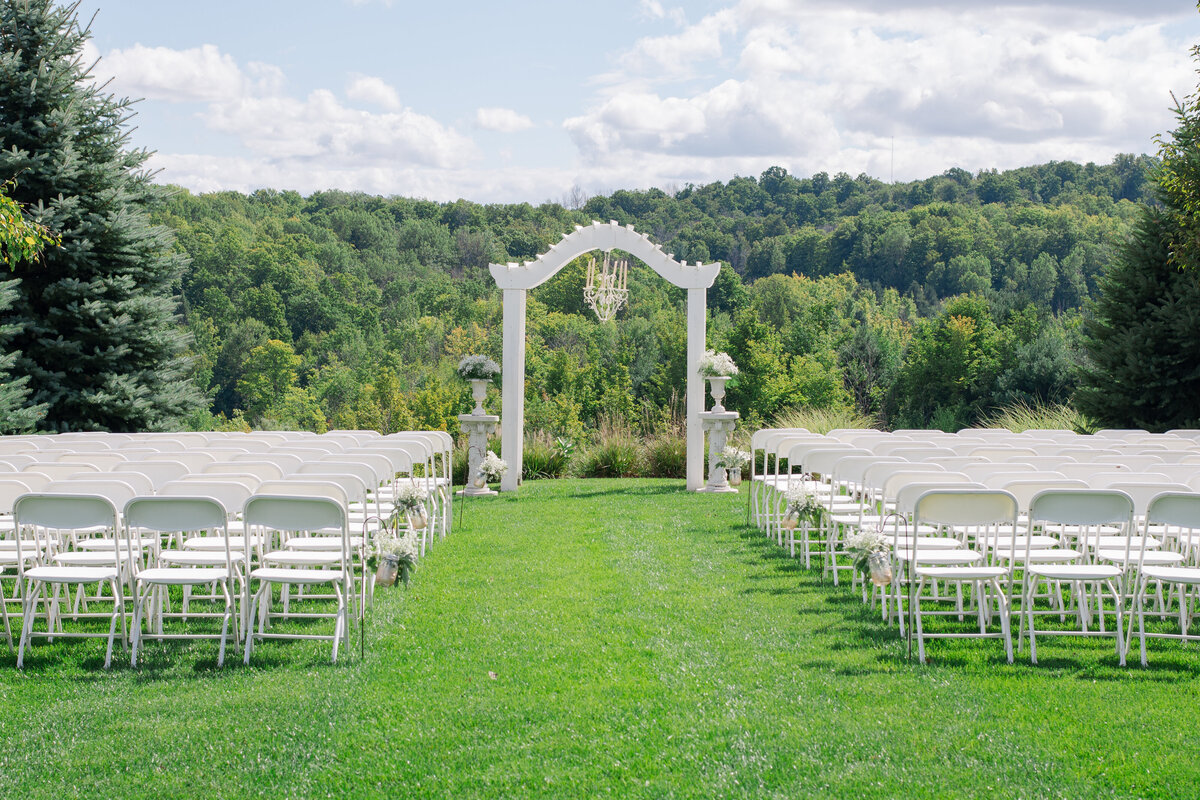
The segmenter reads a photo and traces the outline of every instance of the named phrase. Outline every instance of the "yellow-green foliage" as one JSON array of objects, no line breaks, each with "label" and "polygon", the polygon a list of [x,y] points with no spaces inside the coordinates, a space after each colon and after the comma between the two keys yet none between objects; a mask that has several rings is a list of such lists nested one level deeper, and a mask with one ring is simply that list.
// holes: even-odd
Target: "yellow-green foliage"
[{"label": "yellow-green foliage", "polygon": [[833,408],[796,408],[781,413],[775,417],[773,426],[783,428],[803,428],[811,432],[823,434],[836,429],[868,429],[877,426],[872,419],[852,409],[837,407]]},{"label": "yellow-green foliage", "polygon": [[1002,428],[1015,432],[1022,432],[1028,430],[1072,430],[1078,433],[1093,434],[1098,427],[1094,421],[1068,405],[1029,405],[1022,402],[994,411],[984,420],[983,427]]}]

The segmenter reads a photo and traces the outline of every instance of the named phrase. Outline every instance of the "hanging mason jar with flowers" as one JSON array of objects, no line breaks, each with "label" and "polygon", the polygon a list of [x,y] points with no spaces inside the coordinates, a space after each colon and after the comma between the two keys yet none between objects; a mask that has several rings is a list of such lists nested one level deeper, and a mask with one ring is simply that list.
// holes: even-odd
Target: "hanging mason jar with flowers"
[{"label": "hanging mason jar with flowers", "polygon": [[376,532],[371,555],[368,559],[367,566],[375,569],[375,581],[377,585],[388,586],[394,585],[398,578],[405,586],[409,584],[411,573],[417,561],[419,550],[415,533],[410,531],[401,536],[396,536],[393,531],[385,528]]},{"label": "hanging mason jar with flowers", "polygon": [[396,494],[395,501],[394,514],[403,513],[407,519],[408,525],[414,531],[425,529],[428,524],[428,516],[426,503],[428,498],[428,491],[422,486],[414,484],[408,484],[401,487]]},{"label": "hanging mason jar with flowers", "polygon": [[853,557],[853,567],[876,586],[884,586],[890,584],[892,580],[891,546],[886,535],[882,531],[872,530],[863,530],[850,535],[845,542],[845,548]]},{"label": "hanging mason jar with flowers", "polygon": [[787,530],[794,530],[801,521],[806,521],[813,526],[819,525],[821,508],[820,504],[815,494],[806,490],[802,484],[789,487],[784,493],[785,507],[781,527]]},{"label": "hanging mason jar with flowers", "polygon": [[475,478],[474,484],[476,488],[485,488],[487,484],[499,481],[508,469],[508,464],[493,452],[489,450],[480,463]]}]

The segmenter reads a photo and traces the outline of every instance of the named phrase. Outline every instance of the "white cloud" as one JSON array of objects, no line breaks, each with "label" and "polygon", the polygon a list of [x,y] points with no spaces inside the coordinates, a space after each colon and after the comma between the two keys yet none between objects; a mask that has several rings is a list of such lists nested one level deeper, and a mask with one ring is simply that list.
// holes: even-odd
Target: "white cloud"
[{"label": "white cloud", "polygon": [[[1194,79],[1185,43],[1168,41],[1163,21],[1167,3],[1154,3],[1142,13],[1120,3],[1087,4],[1074,0],[1036,5],[1016,2],[1000,16],[992,3],[937,4],[929,0],[816,0],[803,4],[780,0],[743,0],[672,35],[640,39],[618,58],[618,71],[602,76],[603,87],[585,112],[562,123],[590,170],[620,172],[626,164],[641,186],[659,176],[694,174],[710,168],[717,179],[754,165],[790,164],[794,171],[867,171],[886,178],[890,171],[890,141],[897,141],[897,178],[924,177],[957,165],[973,170],[1059,159],[1108,161],[1117,152],[1146,152],[1153,134],[1170,126],[1169,91],[1187,92]],[[643,3],[644,13],[654,15],[655,4]]]},{"label": "white cloud", "polygon": [[638,8],[639,15],[644,18],[654,20],[668,20],[679,26],[686,25],[686,14],[681,7],[666,8],[659,0],[640,0]]},{"label": "white cloud", "polygon": [[[118,76],[121,89],[128,94],[172,102],[215,101],[254,92],[259,88],[259,82],[244,73],[231,56],[221,53],[216,45],[208,44],[185,50],[174,50],[164,47],[148,47],[138,44],[130,48],[114,50],[105,55],[96,70],[98,76]],[[260,68],[267,89],[273,88],[282,73],[268,74],[267,70]]]},{"label": "white cloud", "polygon": [[403,107],[398,92],[394,88],[379,77],[360,75],[353,75],[352,80],[347,89],[347,98],[370,104],[389,110],[397,110]]},{"label": "white cloud", "polygon": [[489,130],[506,133],[516,132],[531,128],[534,124],[530,118],[511,109],[498,107],[477,108],[475,123],[478,127]]},{"label": "white cloud", "polygon": [[[204,103],[198,118],[211,130],[233,135],[247,151],[279,168],[282,173],[310,170],[319,162],[325,176],[338,169],[362,176],[397,166],[456,167],[477,160],[478,152],[472,140],[429,116],[404,107],[394,89],[378,77],[353,75],[346,91],[346,99],[382,108],[382,112],[353,107],[325,88],[312,91],[303,99],[286,94],[284,73],[273,65],[251,63],[243,70],[232,56],[220,52],[214,45],[178,51],[163,47],[150,48],[139,45],[105,55],[96,71],[99,81],[111,74],[115,91],[126,94],[142,94],[153,100]],[[165,180],[179,180],[168,173]]]}]

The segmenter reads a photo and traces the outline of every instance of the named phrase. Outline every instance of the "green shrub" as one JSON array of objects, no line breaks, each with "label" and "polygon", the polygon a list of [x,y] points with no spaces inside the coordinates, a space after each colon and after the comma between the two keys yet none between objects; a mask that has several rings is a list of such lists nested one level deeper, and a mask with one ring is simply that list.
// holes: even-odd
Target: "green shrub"
[{"label": "green shrub", "polygon": [[645,477],[664,478],[686,478],[687,455],[686,438],[682,435],[665,434],[652,438],[647,444],[645,450],[645,464],[644,473]]},{"label": "green shrub", "polygon": [[551,438],[548,434],[534,433],[526,437],[523,452],[522,474],[524,479],[542,479],[567,477],[570,473],[574,450],[574,443],[564,438]]},{"label": "green shrub", "polygon": [[834,429],[869,429],[875,427],[876,422],[869,417],[850,408],[842,407],[816,408],[806,407],[788,410],[777,415],[771,427],[782,428],[803,428],[813,433],[825,434]]},{"label": "green shrub", "polygon": [[1017,433],[1029,430],[1071,430],[1083,434],[1093,434],[1098,428],[1098,424],[1069,405],[1048,405],[1038,404],[1032,405],[1021,402],[993,411],[982,423],[982,427],[997,428],[1004,428]]},{"label": "green shrub", "polygon": [[579,469],[583,477],[601,478],[622,477],[639,477],[641,473],[641,456],[640,447],[636,440],[611,440],[595,445],[585,453]]}]

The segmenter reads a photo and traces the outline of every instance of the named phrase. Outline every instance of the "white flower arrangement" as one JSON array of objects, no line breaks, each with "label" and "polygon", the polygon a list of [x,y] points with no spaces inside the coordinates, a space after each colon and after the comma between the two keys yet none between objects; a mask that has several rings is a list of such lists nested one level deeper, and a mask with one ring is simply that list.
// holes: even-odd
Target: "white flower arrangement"
[{"label": "white flower arrangement", "polygon": [[423,507],[428,497],[428,493],[424,486],[413,484],[406,484],[400,488],[396,494],[395,503],[396,507],[404,509],[406,511],[413,511]]},{"label": "white flower arrangement", "polygon": [[[853,567],[861,574],[872,578],[879,585],[889,582],[891,573],[890,566],[880,563],[886,556],[890,555],[891,545],[887,536],[880,530],[862,530],[846,537],[843,548],[853,555]],[[877,568],[881,573],[877,576],[872,576],[872,560],[877,561]],[[887,580],[881,580],[886,576]]]},{"label": "white flower arrangement", "polygon": [[464,379],[475,379],[490,380],[500,373],[500,367],[495,361],[483,355],[466,355],[460,361],[457,367],[458,375]]},{"label": "white flower arrangement", "polygon": [[419,555],[419,547],[416,535],[411,531],[397,537],[385,531],[379,531],[375,539],[375,556],[382,558],[391,558],[398,559],[401,564],[407,563],[411,566],[416,563]]},{"label": "white flower arrangement", "polygon": [[374,544],[368,566],[374,567],[381,562],[393,564],[397,569],[400,580],[407,586],[409,582],[411,572],[417,562],[419,555],[419,547],[416,534],[410,531],[399,537],[395,536],[388,530],[381,530],[376,533]]},{"label": "white flower arrangement", "polygon": [[698,371],[702,377],[732,377],[737,375],[739,371],[737,366],[731,357],[726,353],[707,350],[699,362]]},{"label": "white flower arrangement", "polygon": [[498,481],[506,472],[509,466],[503,460],[492,451],[488,451],[480,463],[477,472],[477,477],[481,478],[487,483]]},{"label": "white flower arrangement", "polygon": [[815,522],[821,510],[821,506],[815,494],[807,491],[802,484],[789,487],[784,493],[786,505],[786,513]]},{"label": "white flower arrangement", "polygon": [[739,449],[731,445],[727,447],[719,453],[716,462],[716,467],[728,470],[740,470],[746,467],[749,463],[751,456],[749,452]]}]

